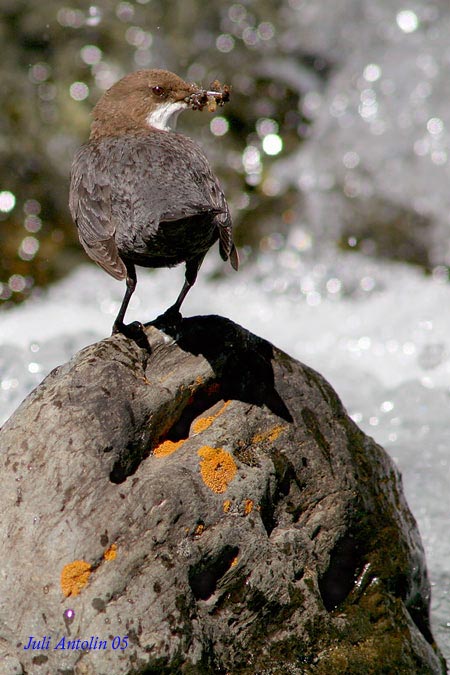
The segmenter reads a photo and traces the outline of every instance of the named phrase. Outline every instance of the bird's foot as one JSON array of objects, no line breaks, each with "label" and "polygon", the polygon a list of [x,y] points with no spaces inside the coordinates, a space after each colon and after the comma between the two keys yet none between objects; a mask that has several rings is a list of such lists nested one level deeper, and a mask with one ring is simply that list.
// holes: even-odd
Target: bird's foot
[{"label": "bird's foot", "polygon": [[174,305],[167,309],[158,319],[164,320],[166,322],[172,324],[180,324],[182,320],[182,316],[177,306]]},{"label": "bird's foot", "polygon": [[120,333],[126,337],[135,341],[137,345],[151,351],[151,348],[143,326],[140,322],[136,321],[129,324],[124,324],[123,322],[115,320],[112,330],[112,335]]},{"label": "bird's foot", "polygon": [[177,306],[172,306],[163,313],[164,314],[159,315],[153,323],[156,327],[166,333],[174,337],[178,334],[183,319],[181,314]]},{"label": "bird's foot", "polygon": [[130,337],[138,332],[142,332],[144,329],[143,325],[139,322],[133,322],[129,324],[125,324],[121,321],[116,320],[113,325],[112,331],[112,335],[120,333],[128,337]]}]

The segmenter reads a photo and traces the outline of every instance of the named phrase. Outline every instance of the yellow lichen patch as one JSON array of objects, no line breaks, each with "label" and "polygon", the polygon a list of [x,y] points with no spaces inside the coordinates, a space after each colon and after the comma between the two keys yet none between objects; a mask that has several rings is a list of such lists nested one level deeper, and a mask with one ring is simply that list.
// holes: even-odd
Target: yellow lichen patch
[{"label": "yellow lichen patch", "polygon": [[61,582],[61,588],[65,596],[77,596],[83,588],[88,582],[92,567],[90,564],[82,560],[77,560],[64,566],[61,573],[60,584]]},{"label": "yellow lichen patch", "polygon": [[193,423],[192,429],[195,434],[200,433],[208,428],[213,422],[218,417],[224,412],[231,402],[230,400],[225,402],[216,414],[206,417],[200,418]]},{"label": "yellow lichen patch", "polygon": [[170,455],[180,448],[186,439],[183,439],[176,442],[169,440],[163,442],[154,449],[153,455],[157,457],[162,457]]},{"label": "yellow lichen patch", "polygon": [[244,503],[244,514],[247,515],[251,513],[253,509],[254,505],[254,504],[253,500],[249,499],[246,499]]},{"label": "yellow lichen patch", "polygon": [[276,440],[283,431],[284,429],[283,425],[279,425],[260,433],[256,434],[252,439],[252,443],[260,443],[266,441],[272,442]]},{"label": "yellow lichen patch", "polygon": [[114,560],[117,556],[117,546],[114,542],[104,553],[103,556],[105,561],[110,561]]},{"label": "yellow lichen patch", "polygon": [[204,446],[198,450],[198,454],[202,459],[200,466],[200,470],[202,478],[206,485],[213,491],[217,493],[223,493],[236,474],[237,470],[236,464],[230,453],[220,448],[213,448],[209,446]]},{"label": "yellow lichen patch", "polygon": [[235,556],[231,562],[230,565],[230,567],[233,567],[237,565],[238,561],[238,556]]},{"label": "yellow lichen patch", "polygon": [[223,503],[223,509],[224,513],[226,513],[230,511],[231,505],[231,500],[225,500]]}]

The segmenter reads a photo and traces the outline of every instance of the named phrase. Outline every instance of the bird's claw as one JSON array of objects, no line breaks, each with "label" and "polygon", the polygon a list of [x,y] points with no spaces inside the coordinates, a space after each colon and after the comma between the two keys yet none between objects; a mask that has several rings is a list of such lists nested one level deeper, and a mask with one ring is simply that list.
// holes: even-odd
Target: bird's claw
[{"label": "bird's claw", "polygon": [[113,325],[112,331],[112,335],[120,333],[128,337],[132,333],[143,330],[143,325],[139,322],[133,322],[129,324],[126,324],[121,321],[116,320]]},{"label": "bird's claw", "polygon": [[132,340],[139,346],[151,351],[151,350],[143,324],[137,321],[133,322],[129,324],[125,324],[122,322],[115,321],[113,325],[112,335],[115,335],[119,333]]}]

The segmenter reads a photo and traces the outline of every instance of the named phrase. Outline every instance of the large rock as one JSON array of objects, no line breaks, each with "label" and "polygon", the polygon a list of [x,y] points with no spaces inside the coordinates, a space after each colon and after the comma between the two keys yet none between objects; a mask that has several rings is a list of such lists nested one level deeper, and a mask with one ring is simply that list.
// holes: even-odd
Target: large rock
[{"label": "large rock", "polygon": [[334,391],[317,373],[229,321],[216,317],[184,319],[175,340],[152,325],[146,329],[151,351],[120,334],[83,349],[69,363],[54,370],[26,400],[1,430],[0,551],[0,673],[64,674],[185,673],[279,674],[443,673],[445,667],[428,628],[429,588],[419,534],[402,492],[399,474],[387,454],[351,422]]}]

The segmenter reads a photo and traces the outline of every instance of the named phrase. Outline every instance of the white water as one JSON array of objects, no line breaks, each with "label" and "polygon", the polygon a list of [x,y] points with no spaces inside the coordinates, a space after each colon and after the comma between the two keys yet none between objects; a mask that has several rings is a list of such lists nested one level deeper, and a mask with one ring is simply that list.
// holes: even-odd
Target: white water
[{"label": "white water", "polygon": [[[389,452],[402,470],[405,492],[423,537],[433,589],[432,612],[434,633],[446,657],[450,658],[450,613],[449,580],[450,540],[448,529],[450,508],[448,448],[450,444],[450,313],[450,287],[438,274],[435,279],[403,264],[378,263],[355,254],[325,254],[316,262],[288,245],[281,251],[261,256],[258,263],[219,281],[207,281],[208,264],[184,304],[184,315],[217,313],[232,319],[269,340],[322,373],[333,384],[354,420]],[[67,360],[80,348],[109,334],[123,291],[123,286],[92,265],[84,265],[42,297],[0,315],[0,421],[6,418],[24,397],[53,367]],[[140,269],[138,287],[126,319],[151,320],[170,305],[182,284],[182,268],[149,273]]]}]

